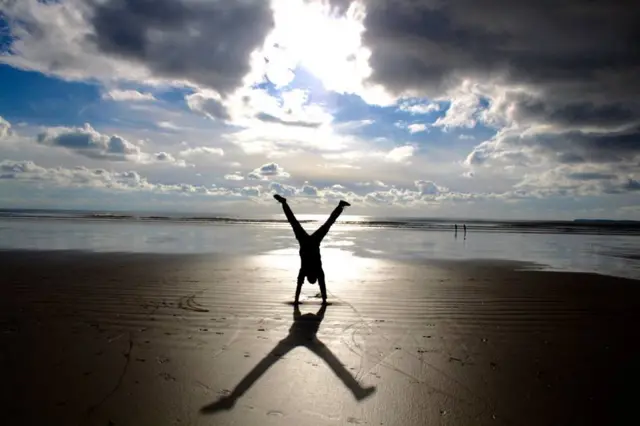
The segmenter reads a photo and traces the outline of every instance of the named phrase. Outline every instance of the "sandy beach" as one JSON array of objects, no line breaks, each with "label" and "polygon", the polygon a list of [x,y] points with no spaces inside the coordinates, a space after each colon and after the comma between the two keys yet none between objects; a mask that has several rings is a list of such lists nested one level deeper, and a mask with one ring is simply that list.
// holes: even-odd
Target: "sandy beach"
[{"label": "sandy beach", "polygon": [[3,251],[0,260],[3,279],[0,288],[0,330],[4,420],[10,425],[322,425],[345,424],[392,425],[544,425],[629,424],[638,377],[636,330],[640,313],[640,288],[637,281],[586,274],[527,271],[519,263],[476,261],[404,262],[352,257],[343,270],[327,267],[330,306],[322,313],[316,286],[305,284],[299,313],[292,306],[296,265],[288,256],[155,255],[72,252]]}]

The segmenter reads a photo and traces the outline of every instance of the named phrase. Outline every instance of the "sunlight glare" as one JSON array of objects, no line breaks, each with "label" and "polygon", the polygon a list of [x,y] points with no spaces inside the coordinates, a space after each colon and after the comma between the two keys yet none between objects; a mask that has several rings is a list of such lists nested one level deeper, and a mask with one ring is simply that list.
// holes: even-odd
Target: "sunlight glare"
[{"label": "sunlight glare", "polygon": [[332,16],[328,5],[317,2],[305,2],[301,0],[274,0],[275,28],[266,45],[268,56],[271,62],[268,74],[276,77],[280,86],[286,80],[285,75],[292,79],[293,75],[287,74],[287,70],[300,66],[305,68],[321,80],[327,90],[342,92],[354,92],[370,74],[371,70],[368,64],[370,52],[362,46],[361,37],[363,30],[364,7],[358,2],[353,2],[344,16]]}]

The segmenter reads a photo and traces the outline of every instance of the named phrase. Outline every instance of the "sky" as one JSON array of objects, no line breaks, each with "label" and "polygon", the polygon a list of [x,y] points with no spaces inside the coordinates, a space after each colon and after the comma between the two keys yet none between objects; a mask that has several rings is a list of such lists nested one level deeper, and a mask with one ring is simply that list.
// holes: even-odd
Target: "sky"
[{"label": "sky", "polygon": [[286,196],[295,212],[327,213],[342,198],[352,203],[350,213],[363,215],[501,219],[562,219],[585,218],[640,219],[640,52],[635,44],[640,37],[640,3],[622,0],[606,2],[531,0],[271,0],[0,0],[0,208],[82,209],[267,214],[279,211],[273,193]]}]

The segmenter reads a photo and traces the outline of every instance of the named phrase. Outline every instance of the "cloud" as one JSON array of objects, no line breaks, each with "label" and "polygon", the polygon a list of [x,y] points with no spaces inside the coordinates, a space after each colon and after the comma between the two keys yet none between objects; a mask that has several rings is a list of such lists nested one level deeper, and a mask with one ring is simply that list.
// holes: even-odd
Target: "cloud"
[{"label": "cloud", "polygon": [[11,128],[11,124],[1,116],[0,117],[0,141],[10,136],[12,132]]},{"label": "cloud", "polygon": [[297,190],[294,186],[283,184],[276,182],[271,182],[269,186],[269,190],[282,196],[287,197],[292,197],[297,194]]},{"label": "cloud", "polygon": [[183,81],[193,85],[209,88],[227,94],[243,84],[243,78],[251,71],[252,53],[262,46],[266,36],[273,28],[273,14],[269,4],[261,0],[223,1],[158,0],[154,2],[129,0],[108,0],[97,2],[70,0],[63,2],[41,2],[37,0],[23,0],[3,4],[3,13],[13,37],[12,54],[3,56],[1,60],[16,66],[74,79],[131,80],[153,79],[172,82]]},{"label": "cloud", "polygon": [[385,159],[386,161],[398,163],[406,162],[409,158],[413,156],[416,147],[410,145],[406,145],[394,148],[386,154]]},{"label": "cloud", "polygon": [[271,126],[277,131],[284,126],[316,129],[331,122],[333,117],[323,106],[310,101],[308,91],[300,89],[280,90],[276,96],[264,89],[258,88],[242,88],[224,100],[220,100],[221,104],[229,114],[229,122],[238,125],[247,127],[258,124],[271,124],[280,126]]},{"label": "cloud", "polygon": [[540,197],[559,196],[597,196],[607,194],[623,194],[637,189],[637,171],[630,173],[619,169],[613,170],[606,164],[564,164],[536,173],[527,173],[522,180],[514,187],[520,190],[527,191],[530,195]]},{"label": "cloud", "polygon": [[[146,177],[135,171],[116,172],[103,169],[92,169],[84,167],[66,168],[62,167],[48,168],[38,165],[31,161],[22,161],[2,160],[0,164],[0,184],[14,182],[30,183],[42,186],[69,188],[84,188],[107,191],[147,192],[156,194],[221,197],[229,200],[241,198],[270,202],[273,193],[278,193],[286,197],[299,197],[301,201],[307,200],[317,203],[335,204],[338,200],[345,199],[365,207],[387,205],[399,208],[418,208],[430,205],[455,202],[471,202],[479,200],[503,200],[540,197],[546,195],[571,195],[571,189],[558,185],[552,188],[531,187],[524,183],[515,190],[500,194],[474,194],[451,191],[431,181],[421,180],[414,182],[414,188],[405,188],[392,186],[384,189],[365,192],[359,194],[337,184],[322,188],[306,182],[299,188],[273,181],[266,186],[261,184],[234,188],[176,183],[167,184],[149,181]],[[625,188],[611,186],[610,194],[639,189],[638,180],[630,179],[625,184]],[[550,182],[557,176],[544,176],[543,181]]]},{"label": "cloud", "polygon": [[411,124],[407,126],[407,127],[410,133],[414,134],[415,133],[422,132],[427,130],[427,126],[424,124]]},{"label": "cloud", "polygon": [[179,152],[179,155],[183,157],[190,157],[195,156],[206,155],[223,156],[225,151],[221,148],[206,147],[202,146],[200,147],[188,148]]},{"label": "cloud", "polygon": [[251,197],[259,197],[261,194],[261,189],[258,185],[254,187],[244,187],[240,189],[240,193],[244,196]]},{"label": "cloud", "polygon": [[59,127],[49,128],[38,135],[36,140],[39,144],[63,148],[87,157],[97,159],[103,159],[115,161],[139,161],[143,160],[143,155],[139,147],[131,143],[117,135],[110,136],[101,134],[94,129],[87,123],[81,128],[71,128]]},{"label": "cloud", "polygon": [[153,155],[156,162],[173,164],[179,167],[186,167],[189,165],[182,159],[177,159],[169,153],[164,152],[160,152]]},{"label": "cloud", "polygon": [[422,103],[419,101],[413,101],[405,100],[400,102],[398,106],[398,110],[408,112],[412,114],[417,115],[428,114],[432,112],[439,111],[440,107],[437,103]]},{"label": "cloud", "polygon": [[261,166],[248,174],[247,177],[249,179],[260,180],[264,180],[270,178],[286,178],[290,177],[290,174],[284,171],[284,169],[276,163],[268,163]]},{"label": "cloud", "polygon": [[19,161],[5,160],[0,162],[0,182],[18,181],[36,183],[43,185],[66,187],[77,187],[107,190],[128,191],[145,191],[161,193],[195,193],[207,195],[227,195],[231,194],[230,190],[186,184],[170,184],[152,183],[135,171],[116,172],[103,169],[90,169],[85,167],[65,168],[61,167],[47,168],[40,166],[31,161]]},{"label": "cloud", "polygon": [[492,138],[476,146],[466,159],[466,164],[471,165],[489,164],[498,161],[511,161],[516,160],[518,164],[527,165],[544,161],[565,164],[592,163],[597,164],[609,163],[613,167],[632,167],[640,161],[640,127],[618,131],[608,131],[552,130],[545,126],[528,127],[525,131],[518,128],[507,128],[500,131]]},{"label": "cloud", "polygon": [[180,159],[176,159],[172,154],[165,152],[158,152],[154,154],[143,152],[139,146],[130,142],[119,135],[109,135],[103,134],[94,129],[90,124],[86,123],[83,127],[74,128],[60,127],[51,127],[38,134],[35,140],[38,144],[67,150],[76,154],[97,160],[132,162],[142,164],[149,164],[153,163],[168,164],[180,167],[193,166]]},{"label": "cloud", "polygon": [[636,180],[629,178],[625,187],[625,188],[630,191],[640,191],[640,180]]},{"label": "cloud", "polygon": [[232,174],[228,174],[224,175],[224,179],[226,180],[239,181],[244,180],[244,177],[239,173],[234,173]]},{"label": "cloud", "polygon": [[489,146],[480,144],[468,160],[475,163],[512,156],[527,157],[526,165],[556,159],[560,162],[621,162],[626,155],[637,159],[640,136],[640,81],[635,77],[639,63],[635,43],[640,7],[630,2],[585,3],[579,0],[569,0],[551,5],[533,0],[510,2],[506,0],[464,0],[415,2],[410,0],[382,0],[367,2],[363,42],[370,50],[371,82],[380,84],[398,97],[424,97],[452,102],[444,115],[435,124],[445,128],[472,127],[480,122],[496,128],[510,130],[510,140],[505,141],[503,132]]},{"label": "cloud", "polygon": [[304,184],[300,190],[300,194],[307,197],[317,197],[318,195],[318,188],[314,186],[308,184]]},{"label": "cloud", "polygon": [[[538,84],[546,88],[554,87],[563,91],[578,93],[593,83],[598,83],[600,87],[591,87],[589,92],[602,89],[605,83],[621,89],[624,84],[631,83],[629,71],[637,65],[633,39],[638,7],[627,2],[609,2],[605,4],[585,4],[578,0],[570,0],[550,6],[533,0],[515,3],[504,0],[455,0],[447,2],[418,2],[407,0],[381,0],[367,3],[363,41],[371,51],[370,63],[373,72],[371,78],[396,92],[411,91],[441,95],[465,79],[492,81],[503,81],[519,84]],[[624,81],[613,81],[615,76],[624,77]]]},{"label": "cloud", "polygon": [[435,195],[443,193],[449,192],[447,188],[441,187],[432,182],[433,181],[419,180],[414,182],[415,185],[418,189],[421,195]]},{"label": "cloud", "polygon": [[163,129],[168,130],[174,131],[178,130],[182,130],[182,128],[176,125],[170,121],[161,121],[157,123],[157,126]]},{"label": "cloud", "polygon": [[207,90],[191,94],[186,96],[185,99],[190,109],[194,111],[202,114],[212,119],[217,119],[226,120],[230,118],[226,108],[223,104],[222,98],[219,93],[211,90]]},{"label": "cloud", "polygon": [[469,83],[465,82],[462,86],[456,90],[456,93],[451,93],[450,105],[444,116],[437,119],[433,125],[442,127],[446,129],[459,127],[474,128],[477,122],[477,116],[480,112],[481,98],[479,94],[475,92],[473,87],[469,87]]},{"label": "cloud", "polygon": [[121,90],[115,89],[106,93],[101,96],[105,99],[116,101],[153,101],[157,99],[150,93],[143,93],[136,90]]}]

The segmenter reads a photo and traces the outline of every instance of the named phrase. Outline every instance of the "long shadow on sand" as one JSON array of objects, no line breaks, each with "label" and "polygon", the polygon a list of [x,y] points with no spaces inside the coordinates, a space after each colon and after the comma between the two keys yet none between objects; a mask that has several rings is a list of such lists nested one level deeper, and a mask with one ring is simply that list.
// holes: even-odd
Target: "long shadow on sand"
[{"label": "long shadow on sand", "polygon": [[323,305],[316,314],[310,313],[302,315],[297,305],[294,305],[294,321],[289,331],[289,335],[278,343],[240,382],[229,395],[225,396],[201,409],[201,413],[214,413],[219,411],[232,409],[238,399],[273,365],[284,355],[298,346],[304,346],[323,359],[349,389],[357,400],[362,400],[375,392],[375,387],[363,387],[343,365],[327,346],[318,339],[316,335],[325,313],[327,306]]}]

